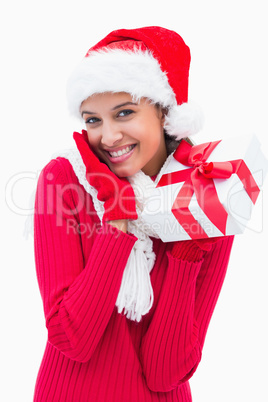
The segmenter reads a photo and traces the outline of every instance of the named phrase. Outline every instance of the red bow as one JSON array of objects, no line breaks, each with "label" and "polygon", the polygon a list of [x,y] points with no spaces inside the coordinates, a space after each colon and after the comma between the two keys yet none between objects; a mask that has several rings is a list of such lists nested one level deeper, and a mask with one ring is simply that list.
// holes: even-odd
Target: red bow
[{"label": "red bow", "polygon": [[[190,212],[189,205],[193,194],[195,194],[198,204],[212,223],[225,235],[226,233],[226,225],[228,216],[227,212],[219,200],[213,179],[228,179],[232,174],[236,173],[242,182],[247,193],[254,204],[260,191],[250,171],[245,163],[242,159],[224,162],[205,162],[211,153],[220,142],[220,141],[211,142],[193,146],[182,140],[173,156],[180,163],[191,168],[162,175],[157,187],[160,187],[180,182],[184,182],[178,194],[172,207],[172,212],[180,224],[192,239],[209,237]],[[195,228],[194,233],[190,228]]]}]

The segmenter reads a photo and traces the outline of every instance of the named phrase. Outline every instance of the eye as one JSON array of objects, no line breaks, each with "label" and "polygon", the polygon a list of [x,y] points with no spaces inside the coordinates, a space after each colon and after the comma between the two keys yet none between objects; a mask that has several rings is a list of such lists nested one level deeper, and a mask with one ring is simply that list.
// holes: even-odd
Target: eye
[{"label": "eye", "polygon": [[125,109],[125,110],[120,111],[117,116],[120,117],[124,117],[129,115],[133,113],[134,113],[134,111],[129,109]]},{"label": "eye", "polygon": [[95,117],[91,117],[86,120],[85,121],[86,124],[92,124],[96,123],[100,121],[101,120]]}]

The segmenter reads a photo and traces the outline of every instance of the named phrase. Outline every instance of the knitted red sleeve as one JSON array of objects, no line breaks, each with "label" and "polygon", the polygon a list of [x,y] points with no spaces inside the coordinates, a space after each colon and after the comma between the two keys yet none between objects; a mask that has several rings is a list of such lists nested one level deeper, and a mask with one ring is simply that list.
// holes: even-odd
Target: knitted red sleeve
[{"label": "knitted red sleeve", "polygon": [[201,359],[202,350],[208,326],[224,280],[233,241],[233,237],[226,237],[212,245],[211,249],[202,260],[195,262],[189,262],[173,257],[170,253],[168,256],[169,262],[160,297],[152,320],[141,346],[141,358],[144,374],[149,388],[154,391],[166,392],[173,389],[190,378],[196,369]]},{"label": "knitted red sleeve", "polygon": [[35,255],[37,276],[43,302],[49,342],[71,359],[83,362],[89,360],[103,334],[113,312],[125,266],[132,248],[136,240],[134,236],[126,234],[105,223],[99,231],[94,231],[93,223],[87,210],[87,224],[93,226],[89,229],[94,235],[87,241],[92,243],[86,262],[79,233],[73,230],[73,223],[79,221],[79,209],[86,209],[75,201],[75,197],[79,191],[78,183],[72,182],[72,176],[66,171],[64,162],[60,162],[61,158],[52,161],[44,168],[40,175],[37,188],[35,208]]}]

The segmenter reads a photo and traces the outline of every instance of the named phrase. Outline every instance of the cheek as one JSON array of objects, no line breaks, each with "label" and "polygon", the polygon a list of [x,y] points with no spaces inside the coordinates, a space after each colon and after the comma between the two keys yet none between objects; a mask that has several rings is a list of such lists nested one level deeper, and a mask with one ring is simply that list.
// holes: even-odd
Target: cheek
[{"label": "cheek", "polygon": [[96,148],[98,146],[99,142],[98,136],[96,135],[91,135],[93,134],[88,131],[87,132],[88,140],[92,148]]},{"label": "cheek", "polygon": [[159,126],[155,125],[153,128],[152,126],[150,131],[148,130],[144,139],[144,143],[146,146],[146,147],[148,154],[151,153],[153,153],[157,151],[163,142],[164,134]]},{"label": "cheek", "polygon": [[146,158],[146,157],[151,158],[158,150],[160,146],[159,141],[154,140],[156,139],[148,140],[148,138],[146,142],[145,140],[141,145],[141,148],[142,156]]},{"label": "cheek", "polygon": [[98,157],[100,157],[99,144],[99,140],[97,136],[95,135],[93,136],[92,134],[88,133],[88,140],[91,147],[91,148]]}]

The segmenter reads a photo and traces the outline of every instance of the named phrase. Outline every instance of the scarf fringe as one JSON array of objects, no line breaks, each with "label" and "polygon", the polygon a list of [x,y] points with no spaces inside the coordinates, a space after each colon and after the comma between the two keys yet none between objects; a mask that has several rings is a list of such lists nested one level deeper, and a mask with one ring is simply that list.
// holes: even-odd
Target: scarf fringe
[{"label": "scarf fringe", "polygon": [[[147,236],[143,236],[143,239],[138,238],[132,250],[126,265],[123,276],[120,289],[116,303],[118,308],[118,312],[126,315],[128,319],[139,322],[143,315],[147,314],[153,305],[154,297],[153,291],[150,278],[150,273],[154,265],[155,259],[155,254],[153,251],[153,244],[151,239]],[[137,237],[138,233],[135,234]]]}]

